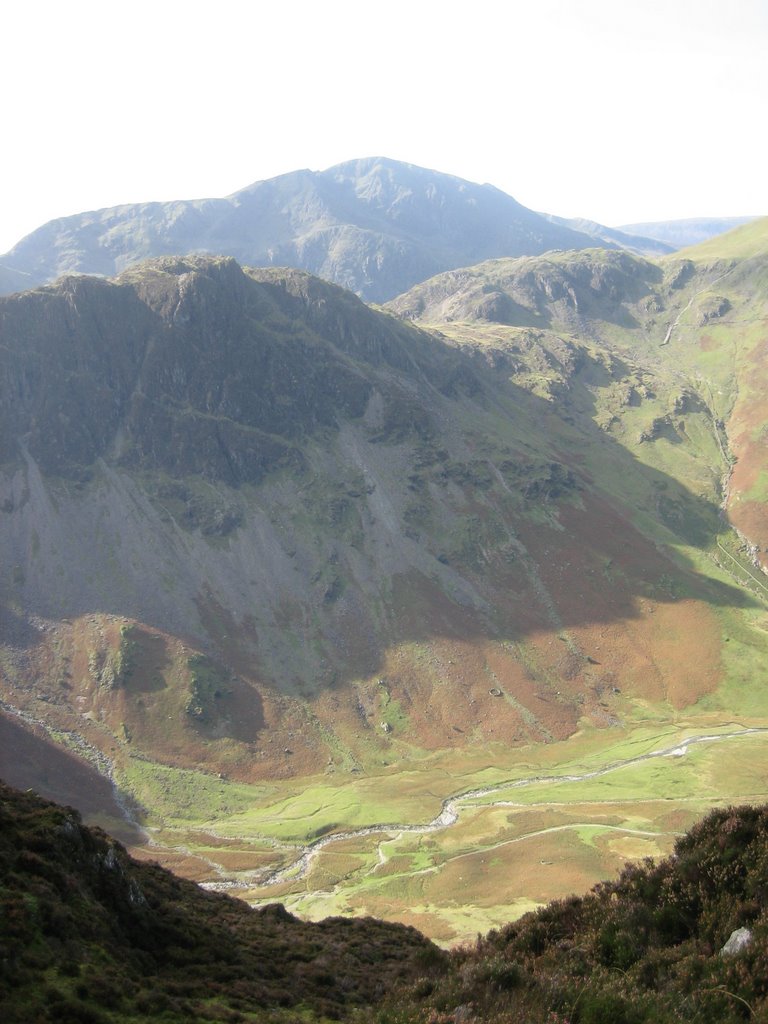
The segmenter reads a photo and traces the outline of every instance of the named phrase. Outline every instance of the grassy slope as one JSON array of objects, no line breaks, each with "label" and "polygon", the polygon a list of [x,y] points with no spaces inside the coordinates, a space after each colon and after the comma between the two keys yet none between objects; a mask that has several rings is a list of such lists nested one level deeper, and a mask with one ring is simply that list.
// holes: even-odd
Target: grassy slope
[{"label": "grassy slope", "polygon": [[[765,566],[763,551],[768,543],[768,522],[765,511],[768,488],[763,454],[765,421],[764,400],[766,385],[765,343],[768,318],[768,219],[762,219],[723,236],[719,245],[713,240],[679,254],[698,268],[699,286],[692,281],[688,289],[689,299],[669,344],[669,357],[695,379],[704,398],[713,410],[713,419],[722,423],[721,435],[729,465],[727,505],[730,520],[752,547],[748,552],[751,559]],[[729,547],[726,560],[730,565],[736,552]]]},{"label": "grassy slope", "polygon": [[761,218],[712,238],[705,242],[679,250],[672,258],[685,258],[700,262],[708,260],[742,259],[765,253],[768,236],[768,218]]},{"label": "grassy slope", "polygon": [[[445,954],[413,930],[375,920],[330,919],[320,924],[302,923],[277,904],[257,911],[227,897],[208,893],[154,865],[140,865],[104,833],[84,828],[75,812],[0,785],[0,1002],[6,1024],[131,1024],[136,1021],[247,1024],[281,1024],[349,1019],[370,1024],[451,1024],[460,1018],[498,1024],[665,1024],[682,1020],[736,1022],[765,1019],[768,1000],[766,961],[768,946],[768,807],[728,807],[710,814],[675,842],[672,857],[625,866],[615,882],[603,882],[583,897],[568,893],[514,922],[503,921],[485,937]],[[551,807],[545,829],[533,834],[540,863],[525,875],[526,860],[508,856],[510,846],[524,847],[526,837],[479,851],[468,835],[469,853],[457,852],[449,866],[456,884],[472,876],[476,857],[500,867],[495,896],[504,894],[512,911],[527,910],[525,899],[514,899],[515,883],[545,890],[552,857],[565,857],[573,880],[584,866],[586,851],[621,842],[615,858],[643,856],[644,820],[636,815],[631,849],[607,816],[600,824],[572,821],[563,809]],[[410,870],[411,880],[430,862],[424,851],[392,840],[381,866]],[[747,945],[734,955],[720,952],[737,928],[745,931]],[[520,810],[520,829],[530,829],[536,818]],[[562,833],[569,839],[565,845],[549,841]]]}]

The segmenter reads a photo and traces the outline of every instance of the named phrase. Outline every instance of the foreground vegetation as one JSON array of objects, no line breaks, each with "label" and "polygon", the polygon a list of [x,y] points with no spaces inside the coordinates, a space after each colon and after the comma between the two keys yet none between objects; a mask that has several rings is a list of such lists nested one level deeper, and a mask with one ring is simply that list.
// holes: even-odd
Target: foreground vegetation
[{"label": "foreground vegetation", "polygon": [[120,845],[101,832],[82,827],[77,813],[0,785],[0,1005],[3,1024],[105,1024],[117,1021],[230,1022],[335,1018],[379,1000],[396,984],[413,978],[444,955],[414,929],[372,920],[331,919],[321,924],[303,924],[277,904],[259,911],[225,896],[210,894],[157,866],[133,862]]},{"label": "foreground vegetation", "polygon": [[[277,904],[258,911],[227,897],[208,893],[156,866],[134,862],[114,840],[81,825],[77,813],[1,786],[0,791],[0,1003],[5,1024],[115,1024],[134,1021],[205,1022],[363,1020],[370,1024],[448,1024],[455,1021],[519,1024],[670,1024],[675,1021],[730,1022],[768,1019],[768,806],[717,809],[678,841],[671,858],[627,866],[617,881],[602,883],[586,896],[559,900],[448,954],[440,950],[413,929],[369,919],[302,923]],[[736,929],[747,929],[748,944],[737,953],[722,953],[725,944]]]},{"label": "foreground vegetation", "polygon": [[[616,882],[600,884],[586,898],[573,897],[556,902],[478,940],[474,947],[454,952],[443,974],[425,976],[412,986],[407,1000],[398,995],[395,1009],[376,1018],[381,1021],[430,1021],[434,1024],[456,1020],[456,1007],[463,1006],[463,1020],[564,1024],[664,1024],[675,1021],[723,1022],[768,1019],[768,808],[741,807],[717,810],[678,841],[671,858],[627,867]],[[734,954],[722,953],[725,944],[736,929],[747,929],[752,938],[746,948]]]}]

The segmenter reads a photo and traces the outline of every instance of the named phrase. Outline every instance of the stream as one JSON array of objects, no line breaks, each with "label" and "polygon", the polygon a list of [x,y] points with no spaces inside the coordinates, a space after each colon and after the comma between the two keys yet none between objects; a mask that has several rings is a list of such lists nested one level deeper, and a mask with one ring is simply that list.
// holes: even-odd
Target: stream
[{"label": "stream", "polygon": [[[691,746],[740,738],[748,735],[767,733],[768,729],[755,727],[733,732],[690,737],[668,747],[619,761],[581,773],[560,775],[554,774],[542,774],[471,790],[449,797],[443,802],[440,812],[435,818],[425,824],[377,824],[323,836],[301,847],[299,855],[287,866],[267,873],[250,881],[234,880],[202,883],[204,888],[217,891],[261,888],[300,880],[306,876],[313,861],[323,849],[330,844],[380,834],[389,837],[380,841],[377,852],[381,861],[383,843],[401,834],[428,834],[446,829],[457,823],[460,806],[474,800],[483,799],[496,793],[547,783],[576,783],[599,777],[655,758],[684,756]],[[507,799],[483,805],[489,807],[510,805]]]}]

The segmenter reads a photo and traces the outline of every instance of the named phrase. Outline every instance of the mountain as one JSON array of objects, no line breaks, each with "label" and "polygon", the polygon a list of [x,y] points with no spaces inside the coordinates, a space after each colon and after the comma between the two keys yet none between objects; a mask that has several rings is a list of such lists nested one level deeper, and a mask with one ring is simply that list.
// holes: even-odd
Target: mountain
[{"label": "mountain", "polygon": [[734,525],[751,539],[754,562],[767,567],[768,533],[764,519],[764,494],[757,483],[763,462],[755,431],[764,420],[761,325],[766,313],[766,255],[768,251],[768,218],[762,218],[656,263],[640,260],[626,253],[590,252],[552,254],[517,260],[501,260],[443,275],[419,285],[390,304],[390,308],[411,321],[446,328],[454,321],[487,322],[516,327],[554,329],[594,339],[620,357],[640,358],[648,365],[655,364],[703,393],[729,475],[723,501]]},{"label": "mountain", "polygon": [[768,712],[763,679],[766,651],[762,345],[767,296],[764,222],[697,251],[651,260],[620,251],[591,250],[498,260],[435,277],[382,310],[299,270],[243,269],[230,257],[164,257],[131,267],[114,280],[77,275],[1,300],[0,546],[8,554],[0,585],[0,774],[15,785],[87,798],[87,818],[125,836],[134,852],[258,903],[280,900],[303,915],[374,914],[412,924],[448,944],[614,873],[630,858],[668,854],[678,833],[716,803],[756,797]]},{"label": "mountain", "polygon": [[[540,253],[553,248],[583,248],[595,244],[591,236],[538,215],[491,185],[478,185],[441,173],[381,157],[343,163],[322,172],[301,170],[256,183],[227,198],[129,205],[73,216],[49,222],[19,242],[2,260],[9,269],[37,285],[65,273],[78,272],[111,276],[148,257],[195,252],[230,256],[250,266],[288,266],[304,269],[356,292],[367,300],[384,301],[440,271],[494,257]],[[0,284],[7,292],[18,287],[16,280],[0,278]]]},{"label": "mountain", "polygon": [[632,234],[636,234],[659,241],[675,249],[698,244],[756,219],[755,217],[720,217],[718,218],[692,218],[680,220],[635,223],[622,226],[620,230]]},{"label": "mountain", "polygon": [[631,328],[635,325],[634,307],[649,298],[664,279],[657,264],[623,252],[611,252],[600,248],[575,253],[559,252],[537,257],[488,261],[472,267],[446,272],[416,286],[390,303],[389,308],[400,317],[411,322],[444,326],[451,323],[492,323],[521,328],[564,329],[570,334],[589,336],[602,330],[604,323]]},{"label": "mountain", "polygon": [[9,294],[15,292],[22,291],[32,287],[39,282],[30,275],[5,266],[0,265],[0,294]]},{"label": "mountain", "polygon": [[586,234],[594,238],[593,245],[608,248],[619,248],[639,255],[652,256],[661,256],[672,252],[678,247],[641,232],[631,234],[624,230],[609,227],[584,218],[564,218],[548,214],[543,214],[551,222]]},{"label": "mountain", "polygon": [[[475,684],[484,710],[464,702],[434,721],[435,682],[420,671],[418,653],[402,650],[419,641],[494,647],[497,677],[533,693],[526,661],[508,642],[542,630],[588,629],[593,614],[610,621],[656,578],[679,571],[583,463],[596,445],[616,475],[635,474],[639,508],[657,509],[660,489],[667,491],[668,528],[704,541],[717,527],[716,504],[682,484],[643,466],[579,411],[579,423],[564,419],[573,387],[574,414],[583,399],[580,375],[609,374],[590,350],[561,341],[552,356],[531,344],[531,363],[550,362],[561,407],[509,380],[510,369],[528,357],[456,346],[367,307],[348,293],[297,271],[243,270],[231,259],[165,258],[128,271],[114,282],[79,276],[2,301],[0,324],[7,348],[2,396],[3,479],[0,539],[18,558],[4,594],[9,623],[15,608],[46,620],[82,620],[67,642],[89,648],[88,663],[73,670],[71,689],[57,690],[57,705],[122,717],[136,744],[148,743],[161,760],[177,745],[176,758],[191,768],[201,759],[248,779],[321,770],[331,756],[351,765],[385,751],[392,739],[379,729],[384,694],[398,707],[398,726],[429,750],[456,743],[455,727],[484,736],[495,730],[513,744],[538,736],[567,736],[599,698],[581,695],[591,640],[569,638],[565,667],[532,688],[561,689],[561,670],[573,695],[531,712],[506,701],[490,714],[483,672]],[[181,637],[229,666],[206,668],[199,714],[178,719],[179,735],[154,735],[156,714],[176,711],[163,701],[192,701],[194,669],[143,692],[125,687],[122,646],[143,650],[149,672],[159,671],[174,645],[156,632]],[[615,588],[596,578],[589,617],[566,595],[554,599],[563,553],[578,537],[579,557],[570,559],[574,575],[589,574],[605,559],[605,544],[591,536],[596,520],[634,548]],[[316,701],[313,717],[298,734],[285,698]],[[453,704],[477,670],[469,660],[439,699]],[[90,627],[93,612],[135,620],[125,646],[117,625]],[[662,383],[654,405],[676,402],[679,389]],[[368,707],[364,737],[357,739],[360,703]],[[343,692],[350,707],[342,712],[328,698]],[[723,589],[706,600],[742,600]],[[385,692],[374,680],[393,676]]]}]

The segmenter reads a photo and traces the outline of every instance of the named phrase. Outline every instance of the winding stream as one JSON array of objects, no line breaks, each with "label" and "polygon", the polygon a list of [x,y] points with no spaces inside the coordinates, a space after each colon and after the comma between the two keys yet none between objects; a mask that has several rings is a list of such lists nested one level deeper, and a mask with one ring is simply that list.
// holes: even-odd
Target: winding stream
[{"label": "winding stream", "polygon": [[[483,799],[496,793],[547,783],[576,783],[595,778],[656,758],[685,756],[690,746],[740,738],[748,735],[767,733],[768,728],[753,727],[733,732],[690,737],[668,747],[632,757],[581,773],[561,775],[543,774],[471,790],[447,798],[443,803],[439,814],[429,822],[422,824],[378,824],[323,836],[301,847],[299,855],[287,866],[262,875],[254,880],[223,881],[202,883],[206,889],[220,891],[261,888],[300,880],[306,876],[313,861],[324,848],[330,844],[380,834],[389,837],[380,841],[377,850],[380,865],[382,861],[382,844],[394,837],[404,834],[428,834],[446,829],[457,823],[460,806],[474,800]],[[500,800],[483,806],[489,807],[510,805],[509,800]]]}]

